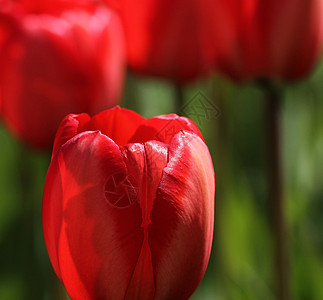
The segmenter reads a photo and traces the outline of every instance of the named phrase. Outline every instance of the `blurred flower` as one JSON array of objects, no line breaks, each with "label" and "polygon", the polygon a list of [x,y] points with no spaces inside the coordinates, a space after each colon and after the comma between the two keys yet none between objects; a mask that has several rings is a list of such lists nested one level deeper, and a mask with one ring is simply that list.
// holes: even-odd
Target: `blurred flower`
[{"label": "blurred flower", "polygon": [[[217,69],[235,79],[242,80],[251,80],[257,78],[273,78],[283,80],[293,80],[300,79],[308,74],[317,62],[323,46],[323,0],[317,0],[244,0],[231,0],[226,2],[222,1],[220,10],[214,11],[214,19],[216,23],[217,33],[214,40],[219,44],[225,40],[226,49],[217,52]],[[221,34],[219,29],[223,29]]]},{"label": "blurred flower", "polygon": [[168,115],[145,119],[133,111],[117,108],[102,112],[91,119],[87,114],[67,116],[60,125],[55,141],[52,160],[46,179],[43,201],[43,226],[46,245],[55,272],[65,286],[72,299],[188,299],[197,287],[203,276],[209,259],[212,241],[214,217],[214,197],[215,187],[213,166],[209,152],[196,126],[191,120],[175,115]]},{"label": "blurred flower", "polygon": [[201,76],[206,75],[211,71],[213,59],[210,34],[209,34],[212,17],[208,11],[215,0],[143,0],[139,1],[127,0],[104,0],[110,5],[117,9],[121,16],[123,22],[127,44],[128,58],[128,63],[133,70],[142,74],[160,76],[179,82],[183,82],[196,79]]},{"label": "blurred flower", "polygon": [[[63,117],[70,113],[86,112],[93,114],[115,105],[119,101],[123,83],[125,57],[122,27],[118,15],[112,11],[91,2],[76,6],[76,1],[56,1],[56,6],[49,6],[54,1],[23,1],[2,12],[0,16],[1,29],[6,37],[0,50],[0,85],[2,89],[2,117],[4,121],[11,130],[30,145],[47,148],[52,146],[56,130]],[[36,3],[44,3],[38,7]]]}]

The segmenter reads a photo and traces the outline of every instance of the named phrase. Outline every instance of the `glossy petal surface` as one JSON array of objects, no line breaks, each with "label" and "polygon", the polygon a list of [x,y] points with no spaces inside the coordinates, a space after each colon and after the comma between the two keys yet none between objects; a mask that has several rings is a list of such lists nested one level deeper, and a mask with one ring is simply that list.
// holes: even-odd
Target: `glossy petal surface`
[{"label": "glossy petal surface", "polygon": [[66,116],[58,128],[55,139],[53,150],[53,156],[57,149],[72,137],[81,132],[88,131],[94,131],[98,130],[112,139],[119,145],[123,145],[129,142],[130,138],[145,119],[137,113],[127,109],[122,109],[118,106],[112,109],[104,111],[96,115],[92,119],[88,114],[70,115]]},{"label": "glossy petal surface", "polygon": [[164,170],[162,179],[158,188],[157,195],[151,215],[151,226],[149,230],[149,243],[151,248],[153,264],[156,271],[156,294],[155,299],[188,299],[197,287],[205,272],[210,254],[212,240],[214,216],[214,173],[210,156],[207,148],[202,140],[195,135],[187,132],[180,132],[175,136],[170,145],[169,156],[169,162]]},{"label": "glossy petal surface", "polygon": [[90,120],[90,116],[86,114],[82,114],[76,115],[71,114],[71,115],[66,116],[62,122],[61,123],[57,131],[56,136],[54,143],[53,150],[53,154],[51,155],[54,155],[60,146],[61,146],[70,139],[79,133],[80,133],[80,128],[86,124]]},{"label": "glossy petal surface", "polygon": [[[62,123],[56,137],[52,161],[48,172],[44,189],[43,224],[45,241],[55,271],[65,286],[72,299],[188,299],[197,287],[203,277],[211,251],[214,211],[214,173],[211,159],[204,141],[194,132],[197,128],[193,122],[185,118],[180,118],[177,115],[161,116],[145,120],[144,118],[128,110],[117,107],[94,116],[91,120],[88,115],[68,115]],[[165,121],[174,120],[182,125],[167,142],[148,138],[154,136],[159,127],[163,128]],[[145,134],[147,127],[155,130],[153,135]],[[122,123],[127,123],[122,133]],[[137,142],[131,142],[134,137],[138,138]],[[188,132],[184,127],[193,128]],[[112,135],[120,144],[111,139]]]},{"label": "glossy petal surface", "polygon": [[132,137],[131,136],[130,143],[135,141],[140,142],[144,142],[150,140],[157,140],[162,142],[168,144],[170,143],[175,134],[181,130],[188,130],[193,132],[199,136],[203,139],[202,135],[199,130],[195,123],[189,119],[184,117],[180,117],[175,114],[168,115],[163,115],[156,117],[150,118],[144,121],[138,128]]},{"label": "glossy petal surface", "polygon": [[164,143],[169,144],[174,135],[181,130],[187,130],[194,133],[203,139],[202,135],[195,123],[191,120],[185,117],[180,117],[175,114],[163,115],[146,119],[133,111],[127,109],[121,108],[117,106],[112,109],[107,110],[100,113],[91,118],[87,114],[73,115],[66,116],[59,126],[55,139],[53,151],[53,155],[61,145],[78,133],[86,131],[93,131],[98,130],[112,139],[120,146],[130,143],[139,142],[143,143],[152,140],[160,141]]},{"label": "glossy petal surface", "polygon": [[125,209],[113,206],[105,192],[106,184],[110,187],[109,191],[119,193],[110,188],[116,188],[126,177],[126,166],[123,160],[118,146],[111,140],[99,133],[94,132],[90,133],[84,133],[71,140],[62,147],[54,158],[48,174],[45,188],[43,212],[43,222],[46,245],[56,273],[60,276],[72,299],[122,299],[129,283],[139,255],[144,236],[141,226],[142,221],[140,205],[136,202]]}]

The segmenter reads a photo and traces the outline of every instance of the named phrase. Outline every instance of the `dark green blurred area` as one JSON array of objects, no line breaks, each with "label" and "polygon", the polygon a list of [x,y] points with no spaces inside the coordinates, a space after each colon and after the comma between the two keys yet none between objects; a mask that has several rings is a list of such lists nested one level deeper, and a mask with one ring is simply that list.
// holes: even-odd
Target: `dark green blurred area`
[{"label": "dark green blurred area", "polygon": [[[209,266],[201,285],[191,299],[275,299],[275,280],[272,233],[268,213],[268,186],[266,182],[266,146],[264,132],[264,94],[254,85],[235,85],[221,78],[215,78],[187,87],[184,91],[185,101],[184,110],[199,126],[209,147],[215,166],[217,182],[215,238]],[[299,84],[286,87],[282,110],[282,147],[284,178],[284,201],[289,237],[287,243],[289,247],[290,280],[292,299],[323,299],[323,107],[323,65],[310,78]],[[68,299],[64,290],[56,278],[49,261],[42,234],[41,209],[43,185],[50,159],[50,153],[39,153],[25,147],[7,132],[1,123],[0,128],[0,300],[39,299]],[[134,110],[146,117],[176,112],[175,88],[167,82],[138,77],[128,73],[123,106]],[[202,96],[202,100],[213,105],[214,110],[202,117],[196,115],[197,106],[193,100],[199,92]]]}]

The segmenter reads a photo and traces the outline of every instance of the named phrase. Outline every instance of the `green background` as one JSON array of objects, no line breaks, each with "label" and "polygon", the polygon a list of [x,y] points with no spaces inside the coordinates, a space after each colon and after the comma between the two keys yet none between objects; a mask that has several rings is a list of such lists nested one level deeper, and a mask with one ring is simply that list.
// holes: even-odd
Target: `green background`
[{"label": "green background", "polygon": [[[212,156],[216,173],[216,212],[215,235],[209,266],[202,282],[191,299],[275,299],[274,245],[269,217],[266,148],[264,93],[254,84],[235,84],[224,78],[216,77],[184,87],[184,96],[188,114],[200,127]],[[288,232],[288,250],[290,282],[292,299],[323,299],[323,99],[323,65],[311,77],[301,83],[284,86],[284,97],[281,108],[281,147],[284,177],[284,206]],[[58,281],[50,264],[42,235],[41,212],[43,186],[51,155],[28,148],[18,141],[0,123],[0,300],[33,299],[68,299],[63,286]],[[177,111],[174,86],[168,82],[155,79],[141,77],[128,72],[122,106],[132,109],[146,117]],[[199,92],[218,109],[219,114],[214,111],[202,118],[193,114],[197,108],[192,100]]]}]

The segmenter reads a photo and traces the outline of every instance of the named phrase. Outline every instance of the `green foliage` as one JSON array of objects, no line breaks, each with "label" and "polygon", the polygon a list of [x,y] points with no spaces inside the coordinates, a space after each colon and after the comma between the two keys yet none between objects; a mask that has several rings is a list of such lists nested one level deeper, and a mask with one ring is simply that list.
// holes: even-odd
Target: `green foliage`
[{"label": "green foliage", "polygon": [[[264,133],[264,104],[262,92],[252,84],[237,86],[224,79],[218,78],[185,88],[183,105],[189,104],[192,98],[200,91],[219,108],[220,114],[199,120],[193,113],[194,106],[185,111],[198,123],[212,154],[217,176],[217,195],[215,237],[209,266],[201,285],[191,299],[275,299],[274,284],[275,286],[272,230],[268,217],[268,187],[266,181],[266,147]],[[323,66],[310,79],[303,83],[286,87],[285,98],[282,107],[282,151],[284,174],[284,197],[289,236],[288,242],[292,299],[323,299],[323,183],[323,85]],[[1,124],[0,134],[0,299],[12,300],[29,299],[67,299],[51,267],[43,241],[41,222],[41,206],[43,185],[49,161],[49,153],[36,153],[16,141]],[[129,73],[122,106],[133,109],[147,117],[159,114],[171,113],[177,110],[174,99],[174,87],[167,82],[138,77]]]}]

